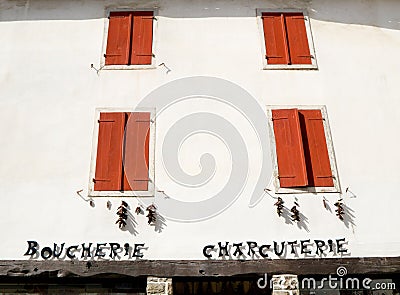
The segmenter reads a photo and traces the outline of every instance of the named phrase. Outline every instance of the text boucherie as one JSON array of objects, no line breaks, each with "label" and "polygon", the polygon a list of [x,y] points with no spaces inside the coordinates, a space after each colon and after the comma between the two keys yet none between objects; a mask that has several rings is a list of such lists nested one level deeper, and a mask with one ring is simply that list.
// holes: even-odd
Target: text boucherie
[{"label": "text boucherie", "polygon": [[27,241],[28,245],[28,248],[25,254],[32,257],[47,259],[54,258],[62,259],[66,257],[70,259],[89,258],[100,258],[105,259],[110,258],[112,259],[121,257],[125,257],[129,259],[136,258],[141,258],[145,255],[140,251],[147,249],[144,247],[145,243],[130,245],[128,242],[122,245],[118,243],[83,243],[79,245],[75,245],[67,246],[63,243],[58,244],[54,242],[53,246],[47,246],[40,248],[39,243],[35,241]]}]

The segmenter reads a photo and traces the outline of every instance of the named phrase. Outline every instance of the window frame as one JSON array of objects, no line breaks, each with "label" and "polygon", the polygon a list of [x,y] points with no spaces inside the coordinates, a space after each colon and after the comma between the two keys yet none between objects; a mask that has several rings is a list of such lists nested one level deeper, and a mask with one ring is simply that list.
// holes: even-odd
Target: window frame
[{"label": "window frame", "polygon": [[[268,126],[270,138],[271,155],[273,164],[273,170],[272,183],[275,193],[280,194],[288,194],[311,193],[341,193],[341,190],[338,172],[332,138],[326,106],[316,105],[268,105],[267,110]],[[285,109],[293,109],[295,108],[302,110],[320,110],[322,115],[323,121],[324,131],[328,153],[332,174],[334,187],[310,187],[312,186],[302,187],[284,188],[280,186],[277,157],[275,136],[272,115],[272,110]]]},{"label": "window frame", "polygon": [[[158,9],[152,8],[138,8],[122,7],[120,8],[110,8],[105,10],[104,21],[103,42],[102,46],[100,64],[100,68],[104,70],[141,70],[156,69],[157,61],[156,62],[157,53],[156,55],[157,41],[157,35],[158,13]],[[152,47],[152,51],[153,55],[151,64],[147,65],[106,65],[106,57],[105,57],[107,46],[108,41],[108,37],[109,21],[110,13],[115,12],[135,12],[138,11],[153,11],[153,30]]]},{"label": "window frame", "polygon": [[[259,30],[259,34],[261,49],[261,56],[262,60],[263,70],[318,70],[318,66],[317,61],[314,44],[311,28],[310,22],[310,18],[307,10],[296,9],[290,8],[285,9],[256,9],[256,16]],[[309,49],[311,57],[311,64],[295,64],[291,65],[283,64],[268,64],[266,56],[266,48],[264,34],[264,27],[262,17],[262,13],[302,13],[304,16],[304,22],[306,30]]]},{"label": "window frame", "polygon": [[[127,108],[115,108],[110,107],[106,108],[96,108],[95,112],[93,133],[92,140],[92,146],[88,192],[89,197],[153,197],[155,193],[155,143],[156,121],[156,112],[155,108],[141,108],[137,109]],[[100,113],[104,113],[107,112],[146,112],[150,113],[150,118],[151,122],[150,125],[149,148],[149,178],[148,189],[145,191],[95,191],[93,179],[95,178],[96,166],[97,152],[99,129],[99,125],[98,121],[100,118]]]}]

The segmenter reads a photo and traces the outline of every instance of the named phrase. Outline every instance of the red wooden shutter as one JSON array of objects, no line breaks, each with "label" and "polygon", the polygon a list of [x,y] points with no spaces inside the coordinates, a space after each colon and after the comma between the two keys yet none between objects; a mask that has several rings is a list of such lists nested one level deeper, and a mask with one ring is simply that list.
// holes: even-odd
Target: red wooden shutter
[{"label": "red wooden shutter", "polygon": [[131,50],[131,55],[130,64],[137,65],[151,64],[152,56],[153,30],[153,11],[137,11],[133,13],[133,28]]},{"label": "red wooden shutter", "polygon": [[307,174],[304,156],[303,145],[297,109],[284,109],[280,110],[272,110],[272,114],[275,138],[279,178],[281,187],[300,187],[308,185]]},{"label": "red wooden shutter", "polygon": [[128,114],[129,118],[127,122],[125,136],[124,161],[124,173],[123,190],[128,191],[144,191],[148,190],[149,174],[149,145],[150,123],[150,113],[144,112],[136,112]]},{"label": "red wooden shutter", "polygon": [[308,40],[306,31],[304,15],[301,13],[286,13],[285,16],[286,27],[288,43],[289,51],[290,52],[291,64],[311,64],[311,58]]},{"label": "red wooden shutter", "polygon": [[124,113],[100,113],[97,151],[96,168],[94,182],[94,191],[116,191],[121,189],[122,165],[122,152],[125,116]]},{"label": "red wooden shutter", "polygon": [[303,136],[303,139],[309,184],[310,186],[321,187],[330,187],[334,186],[333,181],[331,167],[327,148],[322,115],[320,110],[299,110],[299,114]]},{"label": "red wooden shutter", "polygon": [[283,15],[279,13],[263,13],[262,15],[264,34],[266,53],[266,57],[269,64],[288,64],[290,59],[289,58],[289,54],[286,33],[284,19]]},{"label": "red wooden shutter", "polygon": [[132,15],[128,12],[111,12],[109,19],[108,36],[107,41],[106,56],[105,54],[106,60],[105,61],[106,65],[127,65],[129,61],[130,40],[132,23]]}]

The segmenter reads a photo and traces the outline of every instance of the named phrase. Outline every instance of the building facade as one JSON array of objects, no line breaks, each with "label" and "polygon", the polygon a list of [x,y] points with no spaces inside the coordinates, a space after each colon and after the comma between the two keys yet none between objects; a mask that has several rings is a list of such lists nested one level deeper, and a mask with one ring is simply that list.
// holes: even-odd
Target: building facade
[{"label": "building facade", "polygon": [[[0,0],[0,113],[2,134],[0,176],[1,202],[0,293],[55,294],[67,293],[184,294],[207,294],[332,293],[397,294],[397,275],[400,271],[400,235],[397,230],[399,202],[396,189],[400,179],[397,129],[400,124],[399,82],[400,4],[397,0],[359,0],[337,1],[318,0],[192,1],[174,0],[130,1]],[[338,280],[357,279],[360,285],[326,286],[329,274]],[[304,279],[315,280],[316,286],[304,285]],[[368,286],[361,285],[365,279],[371,279]]]}]

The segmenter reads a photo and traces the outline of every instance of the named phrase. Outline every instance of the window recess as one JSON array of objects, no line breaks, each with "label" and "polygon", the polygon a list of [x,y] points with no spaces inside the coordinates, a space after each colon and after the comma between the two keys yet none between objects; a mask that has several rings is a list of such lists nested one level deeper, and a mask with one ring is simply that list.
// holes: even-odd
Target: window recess
[{"label": "window recess", "polygon": [[106,66],[117,65],[152,65],[153,51],[153,31],[154,11],[113,11],[115,12],[110,12],[108,24],[107,38],[106,53],[104,54]]},{"label": "window recess", "polygon": [[269,111],[271,121],[270,126],[274,159],[275,175],[275,186],[278,193],[313,192],[336,192],[340,191],[332,143],[325,108],[319,109],[277,108]]},{"label": "window recess", "polygon": [[153,195],[154,185],[152,181],[154,171],[153,167],[154,155],[152,146],[154,145],[154,124],[152,112],[100,112],[96,124],[96,131],[94,148],[95,160],[92,164],[90,184],[90,196],[147,196]]},{"label": "window recess", "polygon": [[259,15],[262,23],[263,53],[264,69],[313,69],[317,68],[309,21],[308,16],[305,16],[303,12],[293,11],[267,11],[259,10]]}]

